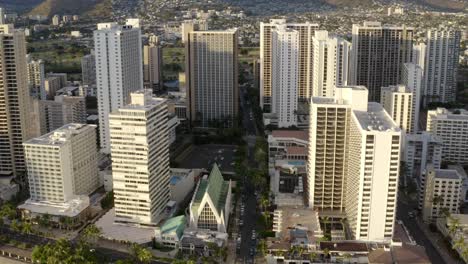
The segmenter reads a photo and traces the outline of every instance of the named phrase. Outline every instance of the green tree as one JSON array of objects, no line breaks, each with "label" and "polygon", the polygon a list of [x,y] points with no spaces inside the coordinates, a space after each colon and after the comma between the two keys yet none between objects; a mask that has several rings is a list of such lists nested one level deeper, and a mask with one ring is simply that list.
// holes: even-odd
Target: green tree
[{"label": "green tree", "polygon": [[142,263],[147,264],[145,263],[150,263],[153,257],[151,251],[137,244],[132,244],[130,250],[135,259],[139,262],[137,263]]},{"label": "green tree", "polygon": [[315,252],[310,252],[309,255],[310,262],[311,260],[313,262],[317,257],[317,253]]},{"label": "green tree", "polygon": [[88,243],[95,244],[102,233],[102,230],[99,228],[94,224],[89,224],[83,231],[83,237]]},{"label": "green tree", "polygon": [[261,253],[262,256],[266,256],[267,252],[267,245],[265,240],[263,239],[261,239],[258,244],[257,246],[257,250]]},{"label": "green tree", "polygon": [[19,221],[15,219],[16,220],[12,220],[11,225],[10,224],[11,229],[17,232],[20,232],[22,230],[22,226],[20,222]]},{"label": "green tree", "polygon": [[34,230],[31,223],[29,222],[24,222],[22,228],[22,232],[26,234],[31,234],[35,231]]}]

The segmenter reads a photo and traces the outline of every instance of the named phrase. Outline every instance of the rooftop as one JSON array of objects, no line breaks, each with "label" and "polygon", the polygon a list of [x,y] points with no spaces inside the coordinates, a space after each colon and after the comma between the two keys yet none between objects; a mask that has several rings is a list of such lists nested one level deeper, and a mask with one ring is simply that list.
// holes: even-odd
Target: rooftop
[{"label": "rooftop", "polygon": [[424,247],[416,245],[403,244],[403,246],[393,246],[389,248],[379,248],[371,251],[368,256],[369,263],[389,264],[398,263],[403,263],[420,264],[431,263],[425,251]]},{"label": "rooftop", "polygon": [[151,90],[147,90],[143,89],[131,93],[131,103],[125,106],[120,108],[116,111],[111,114],[117,114],[122,111],[147,111],[151,109],[156,106],[166,103],[166,99],[157,97],[153,97],[152,94]]},{"label": "rooftop", "polygon": [[320,248],[321,250],[328,249],[331,251],[352,252],[368,252],[368,247],[366,243],[362,242],[320,242]]},{"label": "rooftop", "polygon": [[272,132],[272,136],[276,138],[294,138],[306,141],[308,141],[308,131],[306,130],[273,130]]},{"label": "rooftop", "polygon": [[226,201],[226,197],[228,193],[229,189],[229,182],[225,181],[217,164],[215,162],[209,176],[207,180],[206,178],[200,180],[199,185],[194,196],[191,206],[193,207],[192,211],[197,211],[198,206],[199,206],[206,194],[208,195],[215,206],[218,213],[222,212],[224,209]]},{"label": "rooftop", "polygon": [[[298,238],[301,233],[303,236],[307,235],[308,241],[312,243],[316,242],[316,232],[321,233],[321,229],[320,226],[317,212],[308,208],[301,206],[279,206],[275,211],[275,215],[281,211],[281,231],[280,231],[282,240],[285,241],[293,242],[294,239]],[[290,233],[290,231],[295,229],[299,229],[303,231],[299,233],[295,232]]]},{"label": "rooftop", "polygon": [[428,116],[431,116],[432,118],[443,119],[465,120],[468,120],[468,111],[464,109],[457,109],[449,110],[445,108],[438,108],[435,110],[428,111]]},{"label": "rooftop", "polygon": [[34,201],[29,199],[23,204],[17,207],[20,209],[29,211],[33,213],[40,214],[48,214],[56,216],[60,216],[75,217],[77,216],[90,205],[89,197],[87,196],[79,195],[74,197],[68,201],[63,203],[51,203],[40,201]]},{"label": "rooftop", "polygon": [[23,144],[32,145],[62,145],[66,143],[71,138],[75,135],[81,133],[86,130],[91,128],[94,129],[97,127],[95,125],[91,125],[74,123],[70,123],[63,126],[49,133],[43,135],[39,137],[28,140]]},{"label": "rooftop", "polygon": [[154,228],[146,227],[139,227],[135,226],[125,225],[118,224],[114,222],[115,214],[115,208],[113,208],[110,210],[96,222],[96,226],[100,227],[102,230],[102,237],[110,240],[114,239],[118,241],[128,241],[136,243],[146,243],[151,241],[155,234],[154,232]]},{"label": "rooftop", "polygon": [[368,102],[368,111],[361,111],[353,110],[354,114],[361,127],[361,129],[369,131],[373,131],[388,132],[386,131],[400,132],[401,130],[390,117],[384,109],[381,104],[373,102]]},{"label": "rooftop", "polygon": [[456,169],[436,169],[435,172],[436,178],[439,179],[453,179],[455,180],[460,179],[461,181],[461,176]]},{"label": "rooftop", "polygon": [[165,234],[175,232],[179,238],[181,237],[185,229],[186,223],[186,219],[185,215],[181,215],[179,216],[173,217],[166,220],[162,226],[160,228],[162,234]]}]

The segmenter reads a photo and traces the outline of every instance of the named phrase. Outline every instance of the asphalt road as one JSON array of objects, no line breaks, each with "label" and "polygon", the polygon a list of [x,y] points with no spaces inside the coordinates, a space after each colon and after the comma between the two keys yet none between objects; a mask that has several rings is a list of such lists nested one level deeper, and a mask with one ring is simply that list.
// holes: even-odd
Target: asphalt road
[{"label": "asphalt road", "polygon": [[426,252],[429,258],[432,263],[442,264],[446,262],[443,259],[427,237],[426,237],[424,233],[419,227],[416,222],[415,218],[409,218],[408,213],[414,210],[415,205],[410,205],[402,202],[400,198],[398,202],[397,213],[397,219],[401,220],[407,228],[410,234],[414,239],[418,245],[425,247]]},{"label": "asphalt road", "polygon": [[[245,207],[244,213],[242,217],[243,225],[240,229],[241,239],[241,245],[238,257],[243,260],[243,263],[254,263],[254,258],[251,254],[251,249],[256,250],[256,240],[252,240],[252,231],[255,230],[256,225],[256,221],[259,216],[257,212],[257,200],[255,194],[255,188],[251,183],[249,177],[245,177],[245,181],[242,185],[246,187],[243,189],[242,202]],[[249,167],[256,167],[257,165],[254,158],[254,151],[256,131],[253,114],[249,103],[244,99],[245,89],[241,89],[241,102],[243,109],[243,125],[246,130],[248,146],[248,157]]]}]

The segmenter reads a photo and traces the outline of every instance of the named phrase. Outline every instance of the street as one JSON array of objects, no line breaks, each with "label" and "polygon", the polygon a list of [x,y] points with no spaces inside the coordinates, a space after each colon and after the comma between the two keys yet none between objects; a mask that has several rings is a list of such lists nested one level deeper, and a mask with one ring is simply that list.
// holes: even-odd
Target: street
[{"label": "street", "polygon": [[440,255],[429,240],[425,235],[416,222],[416,219],[408,217],[408,213],[414,210],[413,208],[416,204],[412,206],[402,201],[402,199],[398,199],[397,215],[397,219],[401,220],[407,228],[410,234],[414,239],[418,245],[425,247],[426,252],[428,256],[432,263],[445,263],[444,259]]},{"label": "street", "polygon": [[[256,240],[252,240],[252,232],[256,226],[256,221],[258,217],[257,210],[257,202],[255,194],[255,188],[251,183],[249,177],[245,177],[244,187],[242,196],[242,200],[245,207],[244,214],[242,218],[243,224],[240,230],[241,238],[241,245],[238,257],[244,261],[241,263],[253,263],[255,257],[251,255],[251,249],[253,249],[255,254],[256,244]],[[241,103],[243,110],[243,125],[246,130],[246,138],[248,145],[248,159],[249,167],[257,167],[254,157],[254,150],[256,138],[256,132],[255,121],[250,104],[243,96],[247,93],[245,88],[241,90]]]}]

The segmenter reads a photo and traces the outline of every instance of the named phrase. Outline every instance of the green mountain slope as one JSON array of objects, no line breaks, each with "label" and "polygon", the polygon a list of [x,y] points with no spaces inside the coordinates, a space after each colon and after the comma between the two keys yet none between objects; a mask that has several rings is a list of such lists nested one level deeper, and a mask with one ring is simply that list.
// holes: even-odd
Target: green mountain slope
[{"label": "green mountain slope", "polygon": [[38,5],[29,12],[30,15],[37,15],[52,16],[55,14],[83,14],[91,11],[97,6],[101,6],[99,5],[108,0],[45,0],[40,4]]}]

